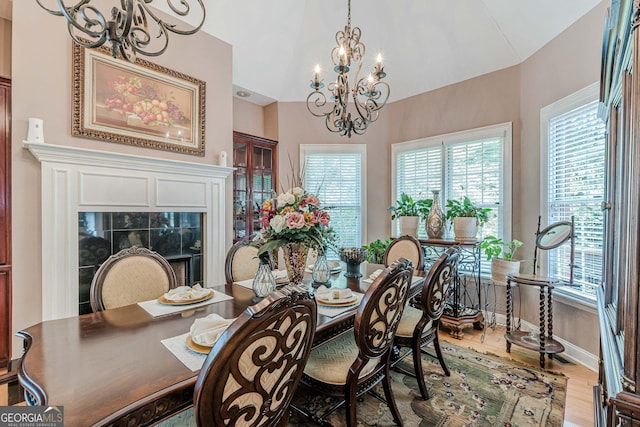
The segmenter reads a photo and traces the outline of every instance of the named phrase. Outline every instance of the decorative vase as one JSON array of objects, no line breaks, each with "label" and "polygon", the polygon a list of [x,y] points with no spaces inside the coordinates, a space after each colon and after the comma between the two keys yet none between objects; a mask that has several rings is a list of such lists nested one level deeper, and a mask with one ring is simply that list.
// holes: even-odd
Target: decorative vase
[{"label": "decorative vase", "polygon": [[301,243],[288,243],[282,246],[286,268],[288,275],[289,283],[297,285],[301,284],[303,279],[307,259],[308,247]]},{"label": "decorative vase", "polygon": [[433,201],[431,209],[429,211],[426,221],[426,231],[429,238],[434,239],[439,239],[443,237],[445,229],[445,221],[444,214],[442,210],[439,205],[439,190],[433,190]]},{"label": "decorative vase", "polygon": [[367,252],[368,250],[356,247],[351,248],[340,248],[340,259],[346,263],[347,268],[344,276],[348,278],[358,278],[363,276],[360,272],[360,264],[366,260]]},{"label": "decorative vase", "polygon": [[265,257],[261,257],[257,272],[252,285],[253,290],[257,297],[261,298],[266,296],[276,288],[276,282],[271,270],[271,267],[269,258],[269,254]]},{"label": "decorative vase", "polygon": [[328,262],[324,253],[320,253],[317,257],[315,261],[313,269],[312,274],[314,285],[319,285],[326,284],[330,282],[330,270]]}]

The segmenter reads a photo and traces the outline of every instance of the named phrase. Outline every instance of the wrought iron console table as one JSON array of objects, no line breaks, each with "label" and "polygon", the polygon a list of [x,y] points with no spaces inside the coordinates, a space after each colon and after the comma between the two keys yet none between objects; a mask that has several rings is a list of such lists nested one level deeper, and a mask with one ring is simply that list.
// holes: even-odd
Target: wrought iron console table
[{"label": "wrought iron console table", "polygon": [[461,248],[457,269],[457,273],[453,286],[448,297],[444,313],[441,319],[441,324],[451,330],[450,334],[453,338],[462,339],[464,335],[463,329],[472,327],[478,330],[484,329],[484,317],[481,308],[481,279],[480,272],[481,262],[480,241],[459,241],[448,239],[419,239],[425,251],[425,269],[426,271],[439,255],[448,248],[456,245]]}]

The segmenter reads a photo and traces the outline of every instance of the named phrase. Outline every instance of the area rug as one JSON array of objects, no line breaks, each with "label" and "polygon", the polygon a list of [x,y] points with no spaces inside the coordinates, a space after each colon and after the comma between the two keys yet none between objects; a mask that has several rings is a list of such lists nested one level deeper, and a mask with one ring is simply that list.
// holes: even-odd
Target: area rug
[{"label": "area rug", "polygon": [[[423,354],[423,364],[430,399],[425,401],[420,396],[415,378],[393,371],[392,376],[392,389],[405,426],[434,427],[483,426],[563,426],[567,378],[563,375],[529,366],[507,358],[482,353],[446,342],[441,342],[441,347],[452,375],[445,377],[438,361]],[[366,394],[357,405],[358,426],[389,426],[394,425],[392,416],[386,405]],[[332,398],[316,394],[301,386],[294,404],[320,415],[336,401]],[[330,425],[337,427],[346,425],[343,407],[327,419]],[[314,425],[293,411],[289,426],[307,426]],[[402,362],[405,368],[414,371],[410,355]],[[384,397],[382,387],[376,390]]]}]

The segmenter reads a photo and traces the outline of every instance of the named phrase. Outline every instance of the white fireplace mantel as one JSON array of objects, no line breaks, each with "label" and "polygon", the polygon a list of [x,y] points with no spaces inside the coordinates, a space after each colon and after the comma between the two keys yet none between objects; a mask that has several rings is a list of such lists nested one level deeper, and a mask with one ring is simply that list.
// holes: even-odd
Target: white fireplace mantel
[{"label": "white fireplace mantel", "polygon": [[41,162],[42,218],[42,320],[48,320],[78,315],[78,212],[123,212],[132,211],[164,212],[169,211],[203,213],[204,284],[219,284],[224,282],[226,179],[234,169],[229,167],[179,161],[24,141],[23,145]]}]

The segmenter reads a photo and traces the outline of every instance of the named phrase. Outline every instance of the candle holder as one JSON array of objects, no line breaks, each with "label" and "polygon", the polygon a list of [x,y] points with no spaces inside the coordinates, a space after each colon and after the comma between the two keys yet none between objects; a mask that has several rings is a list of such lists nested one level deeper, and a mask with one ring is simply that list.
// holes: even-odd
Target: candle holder
[{"label": "candle holder", "polygon": [[367,250],[362,248],[356,247],[350,248],[340,248],[340,259],[346,263],[347,268],[345,273],[345,277],[350,278],[357,278],[362,277],[360,270],[360,264],[366,260]]}]

